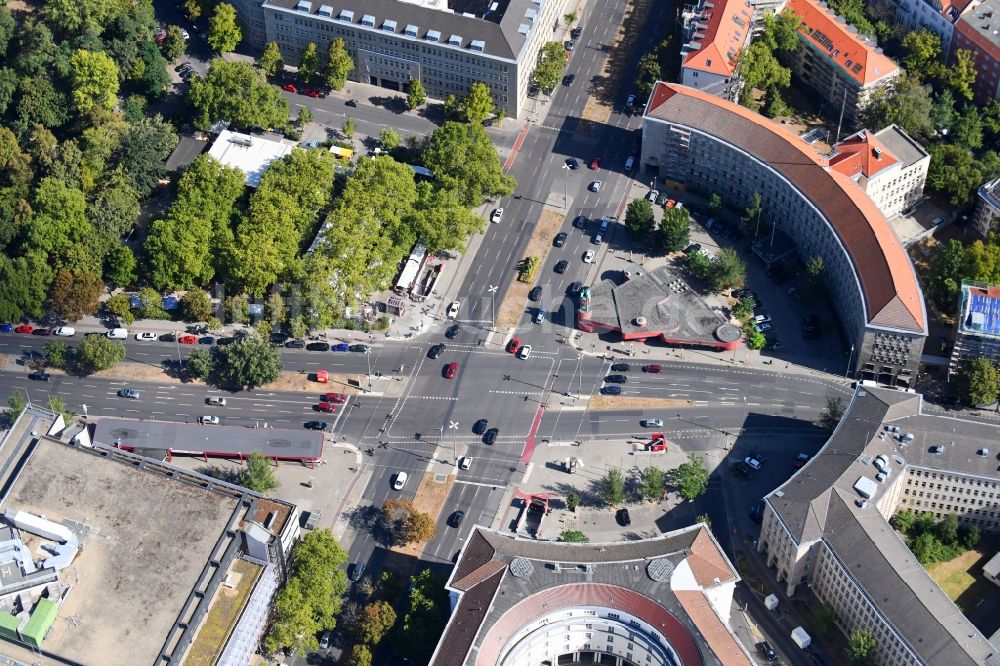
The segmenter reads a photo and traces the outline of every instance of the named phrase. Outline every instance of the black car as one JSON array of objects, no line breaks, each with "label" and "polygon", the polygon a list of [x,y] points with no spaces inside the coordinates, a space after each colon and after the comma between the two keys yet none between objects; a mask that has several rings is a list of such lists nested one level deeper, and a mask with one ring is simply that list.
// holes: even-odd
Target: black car
[{"label": "black car", "polygon": [[[228,345],[236,342],[236,338],[234,337],[217,338],[216,345],[220,347]],[[305,346],[300,340],[297,348],[302,348]]]},{"label": "black car", "polygon": [[587,222],[587,218],[582,215],[578,215],[574,220],[572,224],[573,227],[582,229],[586,227]]},{"label": "black car", "polygon": [[576,158],[569,158],[565,160],[565,164],[569,169],[574,170],[578,169],[579,163]]},{"label": "black car", "polygon": [[278,332],[274,332],[269,335],[269,339],[272,344],[276,346],[283,346],[286,341],[288,340],[288,336],[284,333]]},{"label": "black car", "polygon": [[568,294],[575,295],[581,292],[583,288],[583,283],[578,281],[574,281],[576,282],[572,282],[568,288]]},{"label": "black car", "polygon": [[371,351],[369,345],[363,344],[354,344],[349,346],[349,351],[352,352],[367,353]]},{"label": "black car", "polygon": [[758,524],[762,522],[765,505],[764,500],[760,498],[748,512],[748,515],[752,521]]},{"label": "black car", "polygon": [[42,372],[35,372],[28,375],[28,379],[34,381],[38,381],[47,382],[50,380],[50,376],[46,373]]},{"label": "black car", "polygon": [[306,350],[310,351],[325,352],[330,350],[330,346],[329,343],[323,342],[314,342],[306,345]]},{"label": "black car", "polygon": [[487,430],[483,437],[483,442],[487,445],[493,445],[499,433],[498,428],[491,428]]},{"label": "black car", "polygon": [[351,581],[357,581],[361,579],[364,573],[366,566],[364,562],[357,562],[350,565],[348,575]]},{"label": "black car", "polygon": [[542,285],[535,286],[530,292],[528,296],[531,301],[537,301],[541,298],[543,291]]},{"label": "black car", "polygon": [[627,377],[624,375],[616,374],[606,376],[605,381],[607,383],[619,384],[623,384],[627,382]]},{"label": "black car", "polygon": [[454,324],[447,329],[445,334],[446,338],[450,339],[454,339],[459,334],[461,330],[461,326],[458,324]]},{"label": "black car", "polygon": [[46,328],[37,328],[32,331],[32,335],[39,336],[52,336],[53,334],[52,329]]},{"label": "black car", "polygon": [[158,341],[165,342],[175,342],[176,336],[172,333],[165,333],[167,334],[162,334],[158,337]]},{"label": "black car", "polygon": [[582,35],[582,28],[580,27],[576,27],[571,30],[571,38],[574,39],[579,39]]},{"label": "black car", "polygon": [[566,232],[559,232],[555,237],[553,243],[555,247],[562,247],[565,245],[568,235]]},{"label": "black car", "polygon": [[[305,348],[305,343],[301,340],[293,339],[285,342],[284,345],[286,348],[293,349],[301,349]],[[221,345],[223,340],[219,340],[217,344]]]},{"label": "black car", "polygon": [[430,359],[435,359],[439,357],[445,350],[445,346],[443,343],[439,343],[432,346],[429,350],[427,356]]},{"label": "black car", "polygon": [[347,106],[352,107],[357,107],[358,105],[356,100],[354,99],[350,99],[345,102],[346,107]]},{"label": "black car", "polygon": [[623,507],[616,512],[616,520],[620,526],[628,526],[631,524],[631,520],[630,515],[628,509]]},{"label": "black car", "polygon": [[568,74],[563,77],[562,82],[564,86],[570,86],[575,80],[575,74]]},{"label": "black car", "polygon": [[603,395],[619,395],[622,391],[622,387],[617,385],[607,386],[601,387],[600,392]]},{"label": "black car", "polygon": [[611,370],[617,372],[628,372],[630,369],[630,365],[627,363],[616,363],[611,366]]},{"label": "black car", "polygon": [[207,345],[211,345],[215,343],[215,338],[212,336],[204,336],[198,339],[199,344]]},{"label": "black car", "polygon": [[758,642],[756,646],[759,653],[769,662],[774,662],[777,658],[776,654],[771,645],[766,641]]},{"label": "black car", "polygon": [[474,434],[481,435],[485,432],[488,426],[488,419],[478,419],[473,426],[472,430]]},{"label": "black car", "polygon": [[324,431],[328,430],[329,426],[327,422],[321,421],[309,421],[304,424],[306,429]]},{"label": "black car", "polygon": [[565,272],[569,264],[567,260],[560,260],[554,267],[554,272],[561,274]]},{"label": "black car", "polygon": [[461,524],[465,514],[464,511],[459,510],[452,513],[449,517],[447,521],[448,525],[454,528],[458,528]]}]

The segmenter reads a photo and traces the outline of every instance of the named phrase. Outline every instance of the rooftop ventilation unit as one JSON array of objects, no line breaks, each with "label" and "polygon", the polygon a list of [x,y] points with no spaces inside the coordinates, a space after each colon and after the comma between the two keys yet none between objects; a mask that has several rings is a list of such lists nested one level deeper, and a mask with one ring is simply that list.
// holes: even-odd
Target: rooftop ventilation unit
[{"label": "rooftop ventilation unit", "polygon": [[307,0],[299,0],[296,6],[296,10],[298,11],[307,13],[311,11],[312,4]]},{"label": "rooftop ventilation unit", "polygon": [[396,31],[397,25],[396,21],[392,20],[384,20],[381,28],[383,31],[394,32]]},{"label": "rooftop ventilation unit", "polygon": [[418,35],[419,27],[411,24],[408,24],[404,29],[404,35],[411,37],[417,37]]},{"label": "rooftop ventilation unit", "polygon": [[329,5],[321,5],[317,12],[318,15],[330,18],[333,16],[333,8]]},{"label": "rooftop ventilation unit", "polygon": [[375,27],[375,17],[371,15],[364,15],[360,21],[361,25],[369,27]]},{"label": "rooftop ventilation unit", "polygon": [[528,8],[525,13],[525,18],[526,18],[532,21],[536,20],[537,16],[537,10],[533,8]]},{"label": "rooftop ventilation unit", "polygon": [[943,453],[944,447],[941,445],[935,445],[930,448],[930,452],[935,455],[939,455]]},{"label": "rooftop ventilation unit", "polygon": [[470,49],[475,51],[482,52],[485,50],[485,42],[482,40],[474,40],[470,42],[469,47]]},{"label": "rooftop ventilation unit", "polygon": [[341,20],[347,22],[353,22],[354,15],[353,11],[344,9],[340,13],[338,17]]},{"label": "rooftop ventilation unit", "polygon": [[451,35],[448,39],[448,44],[454,46],[461,46],[462,37],[457,35]]},{"label": "rooftop ventilation unit", "polygon": [[531,31],[531,26],[527,24],[520,24],[518,28],[518,33],[525,35],[528,35]]},{"label": "rooftop ventilation unit", "polygon": [[991,451],[987,448],[982,448],[978,450],[977,451],[977,455],[978,455],[982,457],[988,457]]},{"label": "rooftop ventilation unit", "polygon": [[425,40],[432,42],[440,42],[441,34],[438,30],[428,30],[425,36]]},{"label": "rooftop ventilation unit", "polygon": [[252,147],[252,140],[250,136],[237,134],[234,134],[229,137],[228,141],[232,144],[247,147]]}]

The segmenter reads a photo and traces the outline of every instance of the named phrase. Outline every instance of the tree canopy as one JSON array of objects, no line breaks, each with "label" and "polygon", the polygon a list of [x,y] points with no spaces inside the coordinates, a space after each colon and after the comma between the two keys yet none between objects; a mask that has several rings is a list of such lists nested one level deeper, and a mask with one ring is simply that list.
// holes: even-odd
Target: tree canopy
[{"label": "tree canopy", "polygon": [[665,210],[658,229],[658,243],[665,252],[675,252],[683,249],[689,243],[689,215],[686,209],[673,207]]},{"label": "tree canopy", "polygon": [[341,90],[346,83],[348,75],[355,67],[355,63],[347,51],[342,38],[338,37],[331,41],[328,48],[325,75],[326,84],[333,90]]},{"label": "tree canopy", "polygon": [[206,42],[217,52],[234,51],[242,39],[242,32],[238,23],[236,9],[230,4],[221,1],[215,8],[213,15],[209,18]]},{"label": "tree canopy", "polygon": [[978,357],[965,362],[959,373],[960,382],[964,386],[966,394],[971,404],[992,404],[996,402],[1000,393],[1000,376],[995,365],[988,358]]},{"label": "tree canopy", "polygon": [[627,207],[624,222],[625,227],[631,237],[636,240],[641,241],[649,237],[656,225],[652,204],[645,198],[639,198],[631,201]]},{"label": "tree canopy", "polygon": [[539,62],[531,77],[532,82],[543,90],[551,92],[558,84],[567,63],[567,56],[564,46],[558,42],[548,42],[542,47],[539,57]]},{"label": "tree canopy", "polygon": [[71,75],[74,103],[79,111],[86,113],[96,106],[109,111],[115,106],[119,83],[118,70],[114,61],[102,52],[95,52],[79,49],[70,58]]},{"label": "tree canopy", "polygon": [[480,124],[465,124],[453,122],[446,122],[434,131],[423,154],[425,165],[432,170],[437,181],[444,187],[455,191],[464,205],[471,207],[480,206],[486,198],[508,196],[514,192],[516,182],[512,176],[503,172],[496,150],[485,129]]},{"label": "tree canopy", "polygon": [[188,92],[188,102],[194,113],[194,124],[204,130],[215,120],[227,120],[237,127],[245,128],[259,126],[267,128],[284,126],[288,122],[289,106],[279,89],[267,83],[263,75],[248,62],[230,62],[215,58],[211,63],[206,76],[193,78]]},{"label": "tree canopy", "polygon": [[281,360],[278,350],[265,339],[248,337],[220,348],[216,367],[221,379],[227,384],[244,389],[252,389],[276,381],[281,373]]},{"label": "tree canopy", "polygon": [[675,486],[682,497],[687,500],[694,500],[705,492],[708,486],[709,473],[704,464],[703,457],[691,453],[688,457],[688,461],[670,470],[666,474],[670,483]]}]

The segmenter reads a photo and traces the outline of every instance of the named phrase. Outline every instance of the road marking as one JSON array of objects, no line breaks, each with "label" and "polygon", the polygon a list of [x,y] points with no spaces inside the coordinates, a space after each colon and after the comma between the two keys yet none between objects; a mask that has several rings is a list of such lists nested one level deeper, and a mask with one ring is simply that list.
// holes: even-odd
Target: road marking
[{"label": "road marking", "polygon": [[484,487],[495,489],[501,486],[505,486],[507,484],[497,483],[493,483],[493,484],[455,479],[453,483],[455,485],[459,484],[466,485]]}]

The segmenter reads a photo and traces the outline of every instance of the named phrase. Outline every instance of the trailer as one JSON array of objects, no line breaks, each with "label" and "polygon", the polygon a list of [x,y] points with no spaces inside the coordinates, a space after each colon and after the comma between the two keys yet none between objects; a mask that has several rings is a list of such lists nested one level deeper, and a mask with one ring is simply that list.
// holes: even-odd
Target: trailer
[{"label": "trailer", "polygon": [[792,630],[791,635],[792,640],[802,649],[804,650],[808,649],[811,643],[811,638],[801,625]]},{"label": "trailer", "polygon": [[405,263],[393,288],[397,293],[404,294],[408,292],[414,284],[426,257],[426,249],[422,244],[417,243]]},{"label": "trailer", "polygon": [[542,522],[548,511],[548,498],[541,495],[534,495],[525,500],[517,522],[515,528],[517,534],[534,538],[538,538]]},{"label": "trailer", "polygon": [[442,273],[444,264],[440,261],[433,263],[428,261],[417,277],[411,289],[410,294],[411,299],[418,301],[424,300],[431,294],[439,279]]}]

